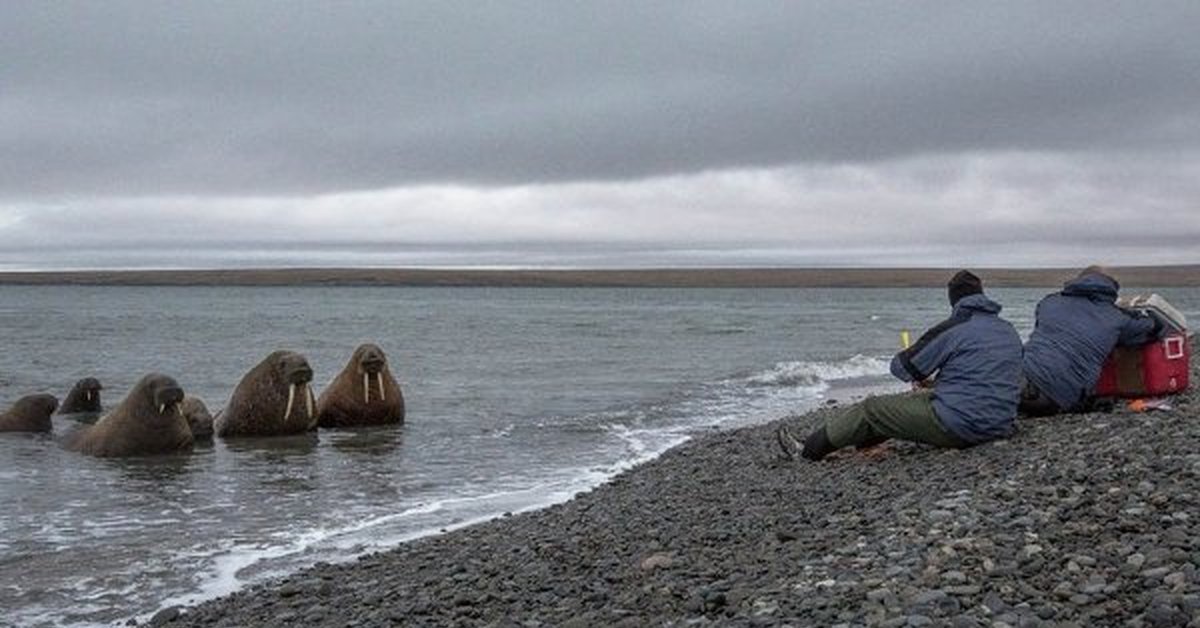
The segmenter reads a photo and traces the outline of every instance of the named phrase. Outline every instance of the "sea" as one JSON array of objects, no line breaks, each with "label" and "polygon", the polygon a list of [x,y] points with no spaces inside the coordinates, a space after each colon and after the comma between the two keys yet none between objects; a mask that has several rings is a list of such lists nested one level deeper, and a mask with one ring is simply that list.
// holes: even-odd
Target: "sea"
[{"label": "sea", "polygon": [[[241,376],[273,350],[288,349],[304,353],[314,368],[316,393],[338,373],[359,343],[374,342],[385,350],[408,403],[403,427],[322,431],[311,437],[222,441],[198,445],[192,454],[128,459],[95,459],[62,450],[52,435],[0,434],[0,623],[24,626],[86,626],[145,619],[161,608],[203,601],[322,562],[338,562],[485,520],[563,502],[700,434],[765,422],[827,403],[902,388],[888,374],[888,357],[898,349],[902,329],[917,333],[948,315],[944,289],[781,289],[0,286],[0,405],[6,407],[22,395],[48,391],[62,398],[79,377],[100,378],[106,407],[114,407],[138,379],[151,371],[169,374],[216,411],[225,405]],[[989,291],[1024,336],[1032,327],[1034,306],[1046,289],[999,289]],[[1178,308],[1200,321],[1200,289],[1158,288]],[[59,417],[56,434],[70,429],[72,420]]]}]

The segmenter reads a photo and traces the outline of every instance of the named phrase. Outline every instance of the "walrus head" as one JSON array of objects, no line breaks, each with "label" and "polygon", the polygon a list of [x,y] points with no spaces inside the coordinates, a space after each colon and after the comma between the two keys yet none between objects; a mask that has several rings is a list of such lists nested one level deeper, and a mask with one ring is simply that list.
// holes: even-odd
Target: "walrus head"
[{"label": "walrus head", "polygon": [[171,377],[157,373],[145,376],[135,388],[141,391],[144,397],[142,401],[150,403],[150,408],[159,416],[182,415],[179,405],[184,400],[184,392],[180,385]]},{"label": "walrus head", "polygon": [[357,372],[361,374],[363,383],[363,401],[369,405],[374,386],[381,401],[386,400],[386,395],[384,383],[384,375],[387,369],[387,359],[381,348],[376,345],[367,343],[357,347],[351,362],[356,365]]},{"label": "walrus head", "polygon": [[22,427],[17,431],[51,432],[52,428],[51,416],[59,406],[57,398],[49,394],[35,394],[20,398],[6,414],[18,420]]},{"label": "walrus head", "polygon": [[39,416],[44,415],[48,417],[58,408],[58,402],[57,398],[50,394],[35,394],[23,397],[17,401],[13,408],[13,412],[28,413],[32,416]]},{"label": "walrus head", "polygon": [[62,404],[60,409],[63,414],[99,412],[101,408],[100,392],[104,389],[98,379],[91,377],[87,377],[78,381],[71,390]]},{"label": "walrus head", "polygon": [[288,387],[288,401],[283,417],[285,422],[291,415],[295,402],[295,396],[298,389],[302,392],[309,419],[314,417],[314,399],[310,384],[313,378],[313,371],[306,359],[300,354],[288,351],[279,351],[271,355],[267,360],[274,365],[275,376],[280,384]]},{"label": "walrus head", "polygon": [[214,431],[214,420],[207,407],[202,400],[188,394],[180,404],[181,412],[187,420],[194,439],[210,438]]}]

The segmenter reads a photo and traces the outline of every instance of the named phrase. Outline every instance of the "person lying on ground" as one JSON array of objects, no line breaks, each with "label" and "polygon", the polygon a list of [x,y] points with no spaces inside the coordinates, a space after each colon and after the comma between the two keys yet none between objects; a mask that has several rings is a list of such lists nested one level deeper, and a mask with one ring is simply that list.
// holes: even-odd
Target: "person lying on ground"
[{"label": "person lying on ground", "polygon": [[1037,305],[1034,329],[1024,348],[1022,388],[1020,412],[1028,416],[1048,416],[1060,413],[1085,411],[1091,407],[1093,392],[1098,382],[1104,363],[1116,346],[1136,346],[1151,342],[1162,334],[1164,325],[1155,317],[1134,315],[1115,306],[1120,284],[1100,266],[1090,266],[1066,283],[1062,291],[1047,296]]}]

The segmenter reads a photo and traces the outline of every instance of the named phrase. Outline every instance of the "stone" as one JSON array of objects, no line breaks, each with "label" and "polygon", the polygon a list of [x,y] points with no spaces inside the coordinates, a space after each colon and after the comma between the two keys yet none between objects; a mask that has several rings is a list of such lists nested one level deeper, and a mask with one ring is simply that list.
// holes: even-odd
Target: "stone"
[{"label": "stone", "polygon": [[952,570],[943,573],[941,576],[943,580],[949,583],[956,584],[966,583],[967,577],[962,571]]},{"label": "stone", "polygon": [[910,598],[909,603],[914,606],[927,606],[934,605],[948,596],[945,591],[939,589],[935,590],[924,591],[917,594]]},{"label": "stone", "polygon": [[658,553],[648,557],[641,562],[641,569],[645,571],[652,571],[660,569],[666,569],[672,567],[675,562],[671,555],[663,553]]},{"label": "stone", "polygon": [[163,626],[168,623],[176,621],[182,614],[180,607],[176,606],[166,608],[162,609],[153,615],[149,621],[148,626],[155,627]]},{"label": "stone", "polygon": [[1151,580],[1160,580],[1172,572],[1169,567],[1157,567],[1145,570],[1140,573],[1141,577]]}]

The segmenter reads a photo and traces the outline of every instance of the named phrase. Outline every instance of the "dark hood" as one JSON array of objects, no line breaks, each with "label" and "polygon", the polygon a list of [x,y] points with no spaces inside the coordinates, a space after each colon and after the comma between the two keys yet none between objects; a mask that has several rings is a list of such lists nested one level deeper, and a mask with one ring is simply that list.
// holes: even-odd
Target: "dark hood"
[{"label": "dark hood", "polygon": [[1090,273],[1067,282],[1062,292],[1063,295],[1085,297],[1090,299],[1114,302],[1118,296],[1119,286],[1117,281],[1111,277],[1100,273]]},{"label": "dark hood", "polygon": [[1002,306],[998,303],[990,299],[985,294],[973,294],[961,298],[954,307],[954,311],[956,314],[963,311],[981,312],[991,314],[997,314],[1002,310]]}]

